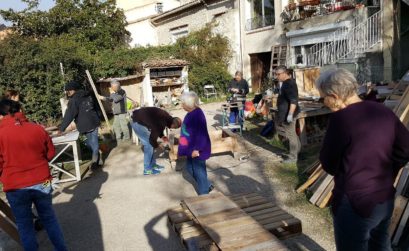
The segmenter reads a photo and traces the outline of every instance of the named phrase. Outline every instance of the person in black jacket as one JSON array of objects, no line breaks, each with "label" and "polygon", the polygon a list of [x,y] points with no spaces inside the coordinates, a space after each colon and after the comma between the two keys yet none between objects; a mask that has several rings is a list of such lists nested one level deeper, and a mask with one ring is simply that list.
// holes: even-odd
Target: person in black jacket
[{"label": "person in black jacket", "polygon": [[[247,95],[249,91],[249,87],[247,82],[244,78],[243,80],[243,76],[242,72],[238,71],[235,74],[235,78],[229,83],[228,88],[228,92],[232,94],[234,98],[241,99],[243,103],[244,104],[246,96]],[[237,108],[232,108],[230,112],[229,123],[233,124],[237,123],[239,112]],[[240,124],[243,121],[239,121]]]},{"label": "person in black jacket", "polygon": [[98,166],[99,160],[99,151],[98,132],[98,128],[100,125],[100,119],[97,113],[94,103],[93,99],[87,91],[81,89],[81,85],[76,82],[72,81],[65,85],[65,90],[69,98],[68,106],[66,111],[61,125],[60,126],[60,133],[65,131],[72,121],[75,121],[76,126],[78,131],[86,136],[86,144],[92,152],[92,167],[94,168]]},{"label": "person in black jacket", "polygon": [[165,145],[157,143],[158,138],[161,137],[166,141],[163,133],[166,128],[179,128],[181,125],[181,119],[177,117],[173,117],[166,111],[156,107],[143,107],[134,111],[133,112],[131,125],[134,131],[140,140],[143,146],[144,156],[144,175],[160,174],[164,167],[157,164],[154,155],[154,149],[159,147],[163,149]]},{"label": "person in black jacket", "polygon": [[289,158],[283,162],[287,163],[292,164],[297,162],[298,158],[298,154],[301,148],[301,143],[298,136],[296,132],[296,122],[295,118],[300,110],[298,103],[298,90],[297,85],[295,81],[292,77],[291,71],[284,66],[278,66],[275,70],[276,77],[279,82],[278,90],[279,94],[277,101],[277,105],[278,111],[276,118],[277,131],[279,135],[286,137],[289,141]]}]

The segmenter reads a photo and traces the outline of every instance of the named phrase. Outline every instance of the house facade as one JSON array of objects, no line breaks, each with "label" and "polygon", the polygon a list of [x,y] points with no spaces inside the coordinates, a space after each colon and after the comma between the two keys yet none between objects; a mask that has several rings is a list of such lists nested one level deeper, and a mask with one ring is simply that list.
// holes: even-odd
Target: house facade
[{"label": "house facade", "polygon": [[162,45],[174,43],[179,38],[185,36],[190,32],[203,28],[207,23],[214,22],[218,24],[215,29],[215,32],[222,34],[229,39],[233,54],[229,67],[229,71],[232,75],[237,70],[241,69],[242,62],[241,55],[240,25],[239,14],[239,6],[237,0],[193,0],[195,1],[190,1],[174,9],[151,18],[151,22],[157,28],[158,44]]},{"label": "house facade", "polygon": [[[229,71],[232,75],[237,70],[241,70],[254,91],[261,90],[264,83],[270,79],[273,68],[282,63],[293,68],[315,68],[326,69],[336,67],[343,67],[355,72],[360,82],[390,80],[400,77],[409,67],[409,57],[400,56],[408,54],[409,37],[408,16],[402,14],[409,11],[409,6],[405,0],[380,1],[376,0],[357,1],[353,0],[338,1],[324,0],[305,1],[273,0],[182,0],[156,1],[152,0],[134,1],[118,0],[118,6],[124,9],[129,24],[127,28],[132,34],[132,46],[161,45],[174,43],[177,39],[203,27],[210,22],[219,23],[215,31],[224,35],[230,40],[233,56],[229,65]],[[276,59],[278,47],[284,61]]]},{"label": "house facade", "polygon": [[286,1],[278,0],[240,0],[240,29],[242,45],[242,70],[245,77],[252,86],[253,91],[258,91],[263,83],[270,76],[271,77],[272,47],[286,44],[284,36],[283,25],[280,15],[284,6]]},{"label": "house facade", "polygon": [[153,46],[158,45],[158,40],[156,28],[152,24],[150,21],[150,18],[177,7],[181,5],[181,1],[175,0],[168,0],[164,1],[154,0],[140,0],[136,1],[128,0],[117,0],[117,7],[123,9],[128,24],[126,28],[131,34],[131,39],[130,46],[134,47],[137,46]]}]

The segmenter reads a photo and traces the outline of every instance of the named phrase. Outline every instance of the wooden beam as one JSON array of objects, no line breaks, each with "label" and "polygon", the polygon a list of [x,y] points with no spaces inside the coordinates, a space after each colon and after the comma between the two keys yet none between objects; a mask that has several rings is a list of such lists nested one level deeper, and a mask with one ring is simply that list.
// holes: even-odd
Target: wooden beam
[{"label": "wooden beam", "polygon": [[393,213],[391,218],[391,222],[389,226],[389,230],[388,231],[390,236],[393,237],[393,235],[395,232],[397,228],[404,211],[408,203],[408,199],[400,195],[396,197],[394,205],[395,205]]},{"label": "wooden beam", "polygon": [[18,243],[21,244],[21,242],[17,229],[15,225],[11,223],[11,221],[7,218],[0,214],[0,228],[6,233],[14,240]]},{"label": "wooden beam", "polygon": [[86,74],[88,78],[90,84],[96,96],[96,98],[102,113],[103,113],[104,118],[108,128],[110,131],[111,135],[113,135],[113,131],[108,119],[106,112],[100,99],[99,100],[99,95],[90,73],[89,70],[86,70]]},{"label": "wooden beam", "polygon": [[324,171],[325,170],[321,169],[318,171],[302,185],[295,191],[298,193],[300,193],[304,191],[317,180]]},{"label": "wooden beam", "polygon": [[310,202],[315,205],[320,197],[323,193],[327,187],[333,180],[333,176],[326,174],[326,176],[322,183],[320,185],[317,190],[310,199]]},{"label": "wooden beam", "polygon": [[409,217],[409,206],[406,206],[406,207],[403,213],[400,221],[395,233],[393,237],[392,244],[393,245],[395,246],[398,245],[402,235],[407,223],[408,223]]}]

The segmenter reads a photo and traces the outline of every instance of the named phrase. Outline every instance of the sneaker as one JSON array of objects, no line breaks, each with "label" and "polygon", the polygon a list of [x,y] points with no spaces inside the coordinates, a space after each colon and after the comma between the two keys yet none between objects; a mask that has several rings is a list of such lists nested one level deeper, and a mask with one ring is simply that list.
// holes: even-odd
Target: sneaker
[{"label": "sneaker", "polygon": [[156,164],[154,166],[153,164],[153,169],[159,171],[163,171],[165,168],[166,167]]},{"label": "sneaker", "polygon": [[160,171],[152,168],[153,169],[144,170],[144,173],[142,174],[147,175],[156,175],[161,173]]},{"label": "sneaker", "polygon": [[212,183],[209,187],[209,192],[208,190],[209,193],[214,190],[214,187]]}]

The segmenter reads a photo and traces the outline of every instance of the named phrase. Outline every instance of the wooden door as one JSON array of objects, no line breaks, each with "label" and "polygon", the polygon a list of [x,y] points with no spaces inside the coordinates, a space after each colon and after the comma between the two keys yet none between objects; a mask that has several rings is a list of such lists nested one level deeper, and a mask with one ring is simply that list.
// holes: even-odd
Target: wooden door
[{"label": "wooden door", "polygon": [[258,92],[260,91],[261,85],[262,76],[263,70],[263,63],[259,58],[257,54],[252,54],[251,56],[250,54],[251,73],[251,83],[253,90],[253,91]]}]

